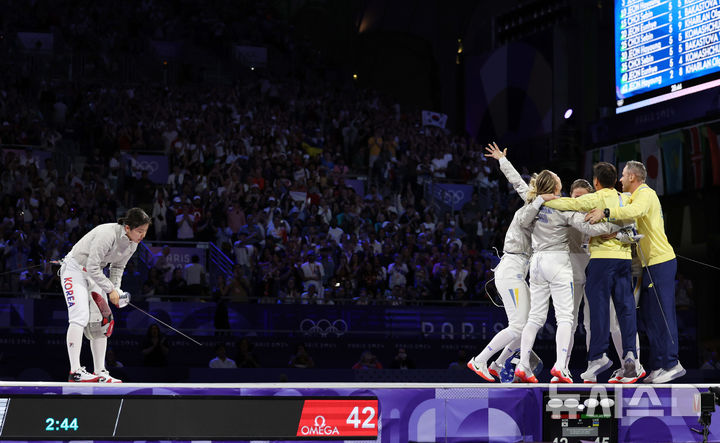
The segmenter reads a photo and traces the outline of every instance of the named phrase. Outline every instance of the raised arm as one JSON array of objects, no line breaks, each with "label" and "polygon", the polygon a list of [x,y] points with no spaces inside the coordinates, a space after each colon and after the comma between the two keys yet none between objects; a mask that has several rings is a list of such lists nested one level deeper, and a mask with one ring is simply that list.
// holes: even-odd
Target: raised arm
[{"label": "raised arm", "polygon": [[507,179],[513,186],[516,191],[524,201],[526,197],[529,188],[518,172],[506,157],[507,153],[507,148],[501,151],[495,142],[494,142],[485,148],[487,152],[484,156],[491,157],[499,161],[499,165],[501,170]]}]

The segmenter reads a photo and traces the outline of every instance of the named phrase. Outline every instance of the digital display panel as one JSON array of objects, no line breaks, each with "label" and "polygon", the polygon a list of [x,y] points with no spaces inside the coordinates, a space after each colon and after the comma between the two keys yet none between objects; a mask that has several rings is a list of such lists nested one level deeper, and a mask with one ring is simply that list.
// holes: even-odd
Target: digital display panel
[{"label": "digital display panel", "polygon": [[379,407],[377,397],[263,397],[217,396],[80,396],[11,396],[0,398],[0,439],[24,440],[79,439],[142,440],[148,439],[210,440],[345,440],[377,438],[379,427]]},{"label": "digital display panel", "polygon": [[615,0],[615,59],[616,113],[621,113],[715,87],[720,85],[720,0]]}]

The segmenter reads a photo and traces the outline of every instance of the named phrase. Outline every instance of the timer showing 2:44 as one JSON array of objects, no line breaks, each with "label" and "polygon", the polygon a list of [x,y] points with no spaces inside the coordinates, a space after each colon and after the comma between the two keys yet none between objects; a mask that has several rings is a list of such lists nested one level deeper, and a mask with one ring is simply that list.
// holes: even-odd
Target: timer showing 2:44
[{"label": "timer showing 2:44", "polygon": [[45,420],[46,426],[45,431],[78,431],[78,422],[77,418],[64,418],[60,420],[53,418],[46,418]]}]

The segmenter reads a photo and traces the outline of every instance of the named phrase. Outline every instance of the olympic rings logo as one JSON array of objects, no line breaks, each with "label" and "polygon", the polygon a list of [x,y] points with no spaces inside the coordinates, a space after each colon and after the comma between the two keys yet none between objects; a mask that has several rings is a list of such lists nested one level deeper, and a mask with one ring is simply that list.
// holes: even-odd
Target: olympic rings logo
[{"label": "olympic rings logo", "polygon": [[461,203],[465,198],[465,192],[462,190],[451,190],[440,188],[436,188],[436,198],[441,199],[444,203],[449,204],[455,205]]},{"label": "olympic rings logo", "polygon": [[157,161],[151,160],[140,160],[142,161],[137,161],[135,165],[136,169],[143,171],[147,171],[151,174],[152,174],[159,169],[159,164]]},{"label": "olympic rings logo", "polygon": [[347,323],[341,319],[337,319],[331,322],[327,319],[321,319],[316,322],[314,320],[306,318],[301,321],[300,326],[300,331],[307,335],[317,335],[324,337],[333,334],[339,337],[345,334],[349,330]]}]

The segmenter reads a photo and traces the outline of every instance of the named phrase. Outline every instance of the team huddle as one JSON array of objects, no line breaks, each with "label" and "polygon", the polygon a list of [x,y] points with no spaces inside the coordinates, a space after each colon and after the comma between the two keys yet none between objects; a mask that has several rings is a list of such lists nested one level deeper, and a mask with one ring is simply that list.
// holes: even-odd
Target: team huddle
[{"label": "team huddle", "polygon": [[[574,383],[568,368],[581,302],[584,298],[584,325],[587,332],[587,369],[580,376],[585,383],[596,383],[599,375],[614,364],[607,354],[611,336],[621,364],[610,376],[608,383],[634,383],[643,377],[645,383],[666,383],[683,376],[685,371],[678,359],[678,337],[675,310],[674,282],[677,266],[674,252],[665,235],[663,215],[657,194],[645,182],[647,174],[643,163],[628,161],[621,174],[622,194],[615,189],[618,174],[614,165],[602,161],[593,166],[593,185],[581,178],[572,183],[570,198],[558,198],[562,187],[560,177],[547,169],[533,176],[528,185],[506,158],[507,150],[500,150],[494,143],[486,148],[486,156],[498,159],[501,170],[525,203],[515,214],[507,230],[502,258],[495,270],[495,284],[508,318],[508,327],[497,333],[482,351],[468,362],[467,367],[486,380],[494,383],[509,358],[519,351],[520,358],[514,369],[514,382],[538,383],[537,375],[533,373],[533,345],[538,332],[545,322],[551,297],[556,317],[556,359],[551,371],[552,383]],[[648,374],[640,361],[637,328],[639,319],[649,339]],[[488,362],[498,351],[502,351],[496,360]],[[639,266],[633,266],[634,255]]]}]

